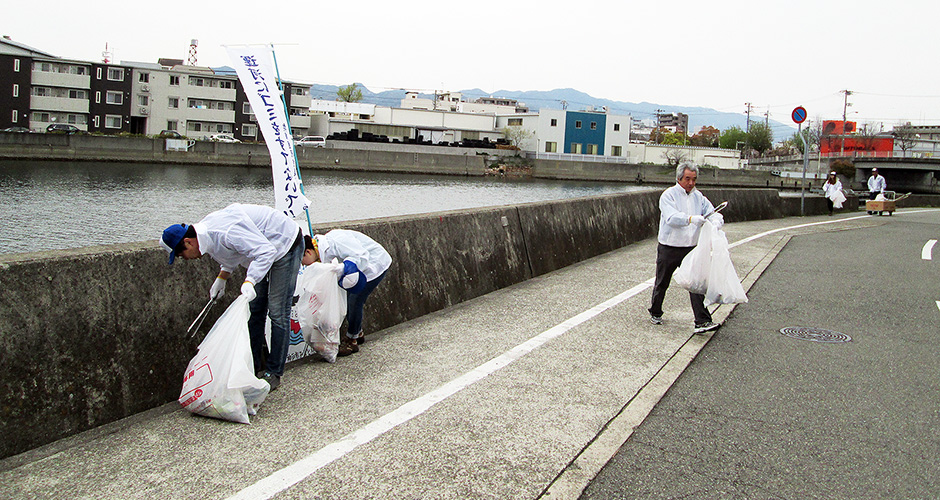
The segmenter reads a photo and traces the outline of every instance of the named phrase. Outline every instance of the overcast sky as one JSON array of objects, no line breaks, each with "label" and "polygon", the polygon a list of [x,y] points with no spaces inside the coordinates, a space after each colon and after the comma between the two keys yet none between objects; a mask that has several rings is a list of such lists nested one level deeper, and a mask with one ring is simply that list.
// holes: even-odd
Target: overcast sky
[{"label": "overcast sky", "polygon": [[901,121],[940,125],[939,3],[935,0],[855,1],[803,0],[779,1],[555,1],[478,0],[465,2],[313,1],[163,1],[157,2],[47,0],[38,4],[11,1],[3,8],[0,35],[66,58],[100,61],[106,43],[116,61],[155,62],[160,57],[187,59],[190,39],[198,39],[198,65],[209,66],[231,65],[222,45],[274,43],[282,79],[339,86],[359,81],[372,91],[402,88],[424,91],[480,88],[486,91],[573,88],[599,98],[677,106],[698,106],[743,114],[751,102],[753,115],[792,124],[790,113],[797,104],[806,107],[810,119],[842,119],[844,90],[851,90],[848,120],[883,123],[887,130]]}]

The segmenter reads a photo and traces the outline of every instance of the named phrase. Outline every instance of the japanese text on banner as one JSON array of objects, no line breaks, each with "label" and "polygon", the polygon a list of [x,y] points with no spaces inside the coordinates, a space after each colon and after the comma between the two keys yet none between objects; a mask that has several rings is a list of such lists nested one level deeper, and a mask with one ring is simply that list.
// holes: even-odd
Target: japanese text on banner
[{"label": "japanese text on banner", "polygon": [[271,47],[228,47],[227,49],[264,139],[271,157],[276,209],[282,211],[290,217],[296,218],[308,207],[310,202],[303,193],[286,114],[278,85]]}]

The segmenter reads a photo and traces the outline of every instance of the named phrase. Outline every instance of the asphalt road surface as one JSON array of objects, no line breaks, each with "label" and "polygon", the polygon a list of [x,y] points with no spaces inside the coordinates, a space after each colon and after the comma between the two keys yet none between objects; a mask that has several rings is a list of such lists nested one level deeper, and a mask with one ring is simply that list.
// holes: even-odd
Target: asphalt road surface
[{"label": "asphalt road surface", "polygon": [[[867,225],[845,230],[826,230],[793,236],[749,291],[750,303],[740,305],[620,450],[589,485],[581,497],[586,500],[647,498],[846,499],[940,498],[940,309],[940,254],[933,256],[932,244],[940,235],[940,211],[870,218]],[[779,331],[787,326],[822,329],[850,336],[852,341],[826,343],[787,337]],[[816,339],[842,340],[836,333],[824,336],[817,333]]]}]

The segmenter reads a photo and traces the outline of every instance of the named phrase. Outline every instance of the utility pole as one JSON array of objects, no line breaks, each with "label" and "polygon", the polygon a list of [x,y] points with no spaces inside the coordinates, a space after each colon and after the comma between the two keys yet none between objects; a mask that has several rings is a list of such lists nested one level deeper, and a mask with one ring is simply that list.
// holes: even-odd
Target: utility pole
[{"label": "utility pole", "polygon": [[664,111],[663,109],[656,109],[656,128],[655,132],[657,135],[657,143],[661,143],[662,138],[661,125],[661,118]]},{"label": "utility pole", "polygon": [[840,155],[844,156],[845,137],[846,117],[847,107],[852,105],[847,100],[848,96],[853,94],[853,92],[849,90],[843,90],[839,92],[845,93],[844,94],[843,121],[841,139],[841,148]]},{"label": "utility pole", "polygon": [[747,117],[746,128],[745,154],[749,149],[750,117],[750,113],[752,108],[752,104],[746,101],[746,113]]}]

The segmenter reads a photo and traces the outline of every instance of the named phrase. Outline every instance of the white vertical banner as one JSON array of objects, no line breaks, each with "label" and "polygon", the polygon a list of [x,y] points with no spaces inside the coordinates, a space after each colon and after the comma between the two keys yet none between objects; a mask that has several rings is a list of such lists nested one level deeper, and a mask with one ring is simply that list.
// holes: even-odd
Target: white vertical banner
[{"label": "white vertical banner", "polygon": [[296,218],[311,204],[303,194],[290,131],[274,64],[273,48],[269,46],[239,46],[237,47],[226,47],[269,151],[271,157],[276,210],[280,210],[292,218]]}]

